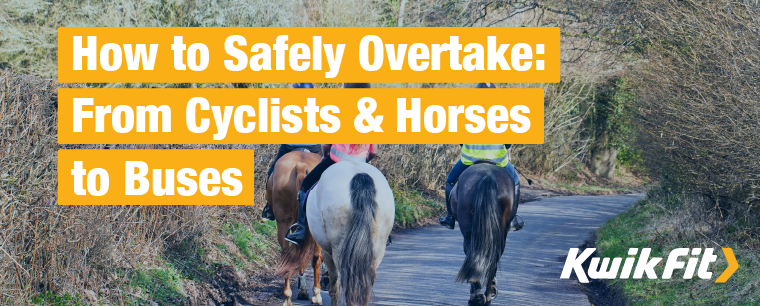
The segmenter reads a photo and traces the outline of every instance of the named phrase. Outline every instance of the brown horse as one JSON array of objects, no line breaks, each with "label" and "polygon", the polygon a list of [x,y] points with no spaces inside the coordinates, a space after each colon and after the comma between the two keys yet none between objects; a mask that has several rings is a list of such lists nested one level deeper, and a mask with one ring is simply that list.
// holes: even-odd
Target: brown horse
[{"label": "brown horse", "polygon": [[[277,221],[278,235],[278,242],[281,248],[281,261],[287,256],[289,248],[293,247],[284,238],[292,224],[296,222],[298,215],[298,208],[297,193],[301,186],[303,179],[309,171],[321,161],[321,155],[300,151],[295,151],[284,155],[276,163],[272,174],[268,180],[266,196]],[[301,264],[300,268],[297,299],[309,299],[309,294],[306,288],[306,278],[303,274],[310,258],[314,272],[314,284],[313,291],[314,295],[311,300],[313,304],[322,305],[319,267],[321,263],[321,249],[317,245],[311,255],[298,259]],[[292,291],[290,281],[291,275],[286,275],[286,281],[284,291],[285,299],[282,306],[291,306]],[[306,244],[316,245],[312,237],[308,237]]]},{"label": "brown horse", "polygon": [[[469,305],[474,306],[490,305],[497,292],[495,278],[500,258],[504,251],[509,226],[516,213],[516,206],[514,202],[515,185],[513,177],[504,168],[488,163],[476,163],[462,173],[451,195],[451,205],[460,226],[460,230],[464,238],[464,250],[466,258],[456,278],[456,282],[469,282],[471,286]],[[487,284],[486,293],[482,293],[483,284]]]}]

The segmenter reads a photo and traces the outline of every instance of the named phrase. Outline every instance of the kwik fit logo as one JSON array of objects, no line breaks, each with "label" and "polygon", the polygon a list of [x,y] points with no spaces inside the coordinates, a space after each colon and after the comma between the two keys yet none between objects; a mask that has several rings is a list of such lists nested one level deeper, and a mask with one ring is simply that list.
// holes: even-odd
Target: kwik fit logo
[{"label": "kwik fit logo", "polygon": [[[625,259],[617,257],[612,259],[610,264],[610,258],[602,258],[600,267],[600,257],[593,257],[586,272],[582,265],[594,252],[596,248],[587,248],[579,255],[579,248],[573,248],[569,251],[560,279],[568,279],[573,270],[581,283],[589,283],[588,278],[595,279],[626,279],[630,278],[641,279],[645,273],[648,279],[659,279],[654,269],[664,258],[654,257],[650,258],[651,248],[642,248],[640,255],[638,248],[630,248],[628,252],[629,257]],[[701,248],[678,248],[670,252],[661,279],[670,279],[675,270],[684,269],[683,279],[692,279],[695,274],[702,279],[712,279],[712,273],[709,266],[717,260],[717,255],[713,255],[713,248],[706,248],[703,253]],[[739,266],[731,248],[721,248],[728,262],[728,266],[715,282],[720,283],[726,282]],[[620,268],[621,262],[623,262],[622,271]],[[683,260],[679,257],[688,257]]]}]

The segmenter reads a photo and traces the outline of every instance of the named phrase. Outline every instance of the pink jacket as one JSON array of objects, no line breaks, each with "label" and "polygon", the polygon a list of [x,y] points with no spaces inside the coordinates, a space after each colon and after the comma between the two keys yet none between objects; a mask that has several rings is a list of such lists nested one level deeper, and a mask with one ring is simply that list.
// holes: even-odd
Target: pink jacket
[{"label": "pink jacket", "polygon": [[351,144],[332,144],[330,151],[330,156],[333,161],[338,162],[342,160],[351,161],[362,162],[366,162],[367,156],[369,155],[371,146],[370,144],[355,145]]}]

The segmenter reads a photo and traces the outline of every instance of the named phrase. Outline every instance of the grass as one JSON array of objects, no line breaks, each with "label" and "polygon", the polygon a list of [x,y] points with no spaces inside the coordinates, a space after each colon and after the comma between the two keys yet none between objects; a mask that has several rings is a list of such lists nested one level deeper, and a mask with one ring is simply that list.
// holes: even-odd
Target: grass
[{"label": "grass", "polygon": [[136,271],[132,279],[132,285],[141,289],[144,298],[162,305],[174,305],[181,304],[187,300],[182,285],[183,276],[179,271],[170,265],[161,268],[141,270]]},{"label": "grass", "polygon": [[[164,264],[158,267],[149,269],[143,268],[139,269],[130,275],[130,287],[125,289],[132,293],[125,302],[129,304],[142,305],[153,302],[159,305],[173,305],[186,304],[189,300],[183,289],[183,283],[196,286],[201,283],[210,283],[215,277],[215,271],[222,265],[230,264],[239,269],[246,269],[256,265],[252,263],[262,264],[268,257],[273,246],[266,241],[275,239],[276,231],[276,223],[271,221],[266,222],[253,222],[250,226],[237,222],[231,222],[222,227],[220,235],[214,239],[218,241],[203,247],[198,241],[191,239],[183,241],[166,252],[165,257],[161,260]],[[53,305],[81,305],[68,302]],[[58,300],[62,300],[66,297],[52,297]]]},{"label": "grass", "polygon": [[195,245],[193,241],[186,240],[181,243],[177,249],[169,252],[166,263],[181,272],[184,278],[199,282],[208,280],[213,278],[214,272],[219,264],[211,262],[207,259],[207,254],[208,252],[204,247]]},{"label": "grass", "polygon": [[58,295],[53,292],[47,292],[45,293],[41,293],[36,295],[31,299],[31,303],[37,305],[69,306],[83,306],[87,305],[84,298],[78,293],[71,295],[70,293],[66,292],[61,295]]},{"label": "grass", "polygon": [[709,280],[703,280],[696,277],[690,280],[683,279],[683,271],[678,269],[670,280],[651,280],[645,277],[641,279],[620,279],[610,281],[612,285],[620,287],[632,305],[760,305],[760,252],[737,243],[723,242],[723,247],[731,247],[736,255],[740,267],[726,283],[718,284],[713,282],[725,269],[727,264],[720,247],[702,235],[690,237],[678,234],[678,226],[705,226],[698,224],[679,224],[675,226],[667,226],[667,221],[682,212],[667,210],[647,200],[638,203],[625,212],[608,221],[598,232],[597,248],[602,257],[627,257],[628,248],[652,248],[651,256],[664,258],[655,269],[658,276],[662,275],[667,257],[671,250],[682,247],[691,248],[715,248],[714,252],[718,257],[718,261],[711,266],[713,277]]},{"label": "grass", "polygon": [[[265,222],[255,222],[251,225],[252,231],[245,227],[242,223],[234,222],[226,225],[223,230],[224,234],[228,235],[240,252],[246,259],[255,261],[262,264],[267,258],[269,248],[276,248],[274,241],[276,237],[276,223],[273,221],[267,221]],[[232,259],[236,266],[240,267],[242,263],[239,258],[233,256]],[[227,248],[217,245],[218,248],[225,250]]]},{"label": "grass", "polygon": [[231,235],[233,241],[237,247],[238,247],[242,254],[249,258],[253,259],[254,257],[252,252],[250,243],[254,241],[255,237],[249,230],[244,227],[239,223],[231,223],[225,230],[226,234]]},{"label": "grass", "polygon": [[395,222],[402,227],[408,227],[413,226],[424,220],[441,214],[445,209],[445,202],[425,195],[418,191],[413,189],[403,189],[395,188],[393,192],[395,200]]}]

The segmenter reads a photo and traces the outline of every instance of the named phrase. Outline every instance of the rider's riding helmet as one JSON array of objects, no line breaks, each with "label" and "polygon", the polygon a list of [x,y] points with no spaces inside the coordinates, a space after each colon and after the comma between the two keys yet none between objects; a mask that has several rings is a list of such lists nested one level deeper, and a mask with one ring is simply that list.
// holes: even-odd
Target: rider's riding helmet
[{"label": "rider's riding helmet", "polygon": [[371,87],[370,83],[344,83],[343,88],[371,88]]},{"label": "rider's riding helmet", "polygon": [[496,88],[495,84],[493,83],[478,83],[476,86],[476,88]]},{"label": "rider's riding helmet", "polygon": [[314,88],[313,84],[311,83],[293,83],[292,88]]}]

